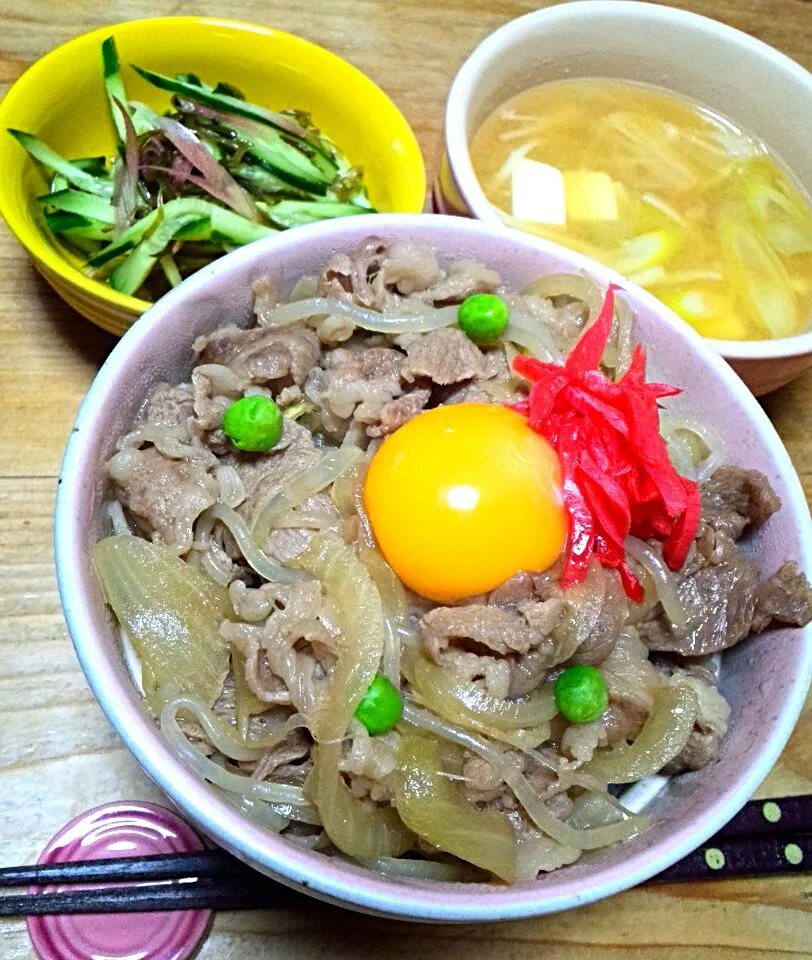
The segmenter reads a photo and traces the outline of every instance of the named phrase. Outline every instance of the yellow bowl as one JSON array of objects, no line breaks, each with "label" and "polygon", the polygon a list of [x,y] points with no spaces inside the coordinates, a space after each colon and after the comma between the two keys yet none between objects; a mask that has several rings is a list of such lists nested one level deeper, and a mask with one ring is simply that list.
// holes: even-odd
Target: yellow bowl
[{"label": "yellow bowl", "polygon": [[364,172],[372,204],[382,212],[421,212],[426,188],[424,162],[413,132],[391,100],[364,74],[327,50],[289,34],[254,24],[200,17],[170,17],[132,21],[96,29],[58,47],[33,64],[11,88],[0,106],[0,212],[43,276],[64,300],[95,324],[119,335],[151,305],[147,301],[121,294],[81,273],[81,261],[66,250],[39,221],[36,199],[48,186],[34,162],[5,129],[20,128],[45,140],[65,157],[113,154],[114,137],[103,86],[100,45],[107,36],[115,36],[128,96],[161,111],[168,107],[170,96],[151,86],[130,68],[130,63],[173,76],[179,72],[195,72],[208,82],[227,81],[241,89],[249,100],[274,109],[297,108],[311,112],[315,122]]}]

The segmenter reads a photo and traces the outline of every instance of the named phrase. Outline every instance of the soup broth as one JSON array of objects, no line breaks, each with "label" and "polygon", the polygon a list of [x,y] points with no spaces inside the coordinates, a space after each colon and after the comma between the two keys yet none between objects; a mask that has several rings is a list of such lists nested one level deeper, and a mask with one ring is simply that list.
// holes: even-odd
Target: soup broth
[{"label": "soup broth", "polygon": [[612,267],[655,294],[705,337],[736,340],[786,337],[803,331],[812,316],[812,205],[766,144],[697,103],[660,89],[637,84],[594,78],[553,82],[528,89],[500,106],[479,128],[470,147],[473,164],[485,194],[507,223],[580,251]]}]

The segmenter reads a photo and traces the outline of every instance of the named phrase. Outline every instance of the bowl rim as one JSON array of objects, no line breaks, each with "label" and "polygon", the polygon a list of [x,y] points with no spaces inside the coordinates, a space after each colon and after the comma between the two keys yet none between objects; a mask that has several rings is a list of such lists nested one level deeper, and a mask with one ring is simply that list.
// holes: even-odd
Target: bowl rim
[{"label": "bowl rim", "polygon": [[[700,820],[682,826],[654,849],[637,852],[616,866],[602,869],[600,881],[586,888],[573,881],[556,895],[540,895],[535,885],[472,891],[457,884],[409,884],[395,882],[308,851],[268,834],[207,787],[177,759],[153,722],[120,685],[110,657],[105,655],[104,628],[94,621],[80,570],[84,532],[79,520],[82,472],[99,468],[89,459],[85,437],[92,434],[92,424],[109,403],[113,385],[141,344],[151,337],[166,315],[189,296],[203,291],[210,281],[272,251],[277,262],[289,246],[306,245],[309,238],[332,233],[336,243],[346,242],[343,234],[361,226],[373,231],[406,231],[418,221],[438,233],[438,244],[449,231],[473,240],[495,236],[532,251],[561,255],[563,248],[540,238],[462,218],[436,215],[386,214],[356,217],[349,229],[339,221],[316,224],[244,247],[208,266],[161,299],[120,341],[99,371],[80,409],[64,455],[56,497],[55,552],[57,579],[66,622],[82,669],[102,709],[145,771],[182,811],[223,846],[258,869],[319,898],[367,912],[408,919],[453,922],[510,920],[545,914],[593,902],[647,880],[701,845],[743,806],[778,759],[803,706],[812,673],[812,626],[803,630],[798,669],[776,722],[774,735],[754,748],[749,766],[717,796]],[[650,294],[626,282],[613,271],[569,250],[563,251],[575,270],[586,269],[601,283],[617,282],[657,313],[664,323],[691,339],[701,358],[723,380],[750,419],[788,486],[788,508],[802,517],[807,511],[806,499],[790,458],[764,411],[727,364]],[[812,521],[808,521],[810,535],[802,543],[799,564],[812,572]]]},{"label": "bowl rim", "polygon": [[[487,198],[475,174],[468,147],[466,119],[471,93],[488,64],[508,45],[536,27],[559,22],[577,21],[583,17],[600,19],[622,13],[641,22],[681,23],[737,43],[743,54],[768,60],[773,68],[806,85],[812,99],[812,74],[789,56],[766,43],[738,29],[706,16],[686,10],[638,0],[571,0],[528,13],[508,22],[486,37],[469,55],[453,79],[447,98],[444,116],[444,144],[449,166],[460,195],[475,218],[495,224],[503,223]],[[789,358],[812,352],[812,328],[793,336],[774,339],[740,341],[702,338],[712,349],[732,360],[760,360]]]},{"label": "bowl rim", "polygon": [[[6,115],[19,95],[32,87],[40,87],[51,71],[51,62],[65,54],[66,48],[98,38],[99,42],[112,34],[124,34],[142,29],[148,24],[157,29],[169,26],[180,28],[195,26],[253,33],[271,39],[278,36],[301,50],[316,51],[336,68],[356,77],[368,86],[379,104],[387,104],[391,115],[401,127],[400,136],[410,143],[413,155],[409,162],[416,164],[417,181],[421,183],[420,209],[424,203],[427,184],[425,162],[415,132],[394,100],[369,76],[348,60],[329,49],[298,35],[267,25],[225,17],[184,15],[148,17],[112,23],[74,36],[48,51],[29,65],[10,87],[0,102],[0,134],[5,135]],[[149,301],[117,292],[101,281],[87,276],[67,261],[51,244],[44,242],[42,229],[31,230],[15,216],[4,191],[0,191],[0,214],[17,240],[33,258],[70,285],[95,299],[138,316],[154,305]],[[418,190],[412,200],[417,204]]]}]

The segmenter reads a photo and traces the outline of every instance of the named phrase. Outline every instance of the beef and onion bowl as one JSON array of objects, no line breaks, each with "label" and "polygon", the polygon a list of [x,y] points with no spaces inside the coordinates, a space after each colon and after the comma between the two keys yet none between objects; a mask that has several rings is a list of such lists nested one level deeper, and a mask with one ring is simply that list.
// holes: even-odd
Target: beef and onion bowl
[{"label": "beef and onion bowl", "polygon": [[618,785],[701,769],[714,759],[727,730],[730,708],[716,686],[725,650],[776,623],[801,627],[812,619],[812,589],[791,557],[765,580],[741,545],[781,507],[766,476],[725,461],[711,429],[668,405],[678,388],[646,379],[646,353],[635,341],[633,316],[616,289],[601,290],[585,275],[548,275],[514,290],[483,263],[441,261],[423,242],[368,239],[355,250],[334,255],[317,276],[304,276],[282,301],[271,278],[255,283],[255,323],[246,330],[228,323],[194,343],[195,364],[186,383],[158,383],[107,465],[106,534],[94,547],[95,570],[118,622],[131,668],[161,729],[182,760],[245,812],[291,842],[347,858],[389,875],[431,879],[524,881],[645,831],[650,819],[624,807]]}]

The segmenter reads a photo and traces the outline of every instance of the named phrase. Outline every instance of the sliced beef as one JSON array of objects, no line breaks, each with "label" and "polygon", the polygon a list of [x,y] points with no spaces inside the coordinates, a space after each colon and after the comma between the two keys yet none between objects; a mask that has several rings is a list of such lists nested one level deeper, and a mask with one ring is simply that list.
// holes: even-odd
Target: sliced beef
[{"label": "sliced beef", "polygon": [[648,652],[633,629],[627,627],[619,636],[611,653],[601,665],[601,672],[606,683],[610,705],[599,720],[601,745],[635,737],[646,720],[653,701],[653,693],[663,682],[662,677],[648,659]]},{"label": "sliced beef", "polygon": [[447,272],[439,271],[438,277],[434,283],[413,294],[414,296],[433,304],[443,304],[459,302],[476,293],[492,292],[497,289],[500,283],[499,274],[476,261],[468,260],[461,260],[450,263]]},{"label": "sliced beef", "polygon": [[351,417],[363,423],[374,424],[380,421],[383,407],[402,394],[400,371],[403,355],[395,349],[384,347],[372,347],[364,349],[337,348],[326,354],[324,370],[316,368],[312,371],[305,388],[307,394],[321,404],[323,421],[328,430],[335,431]]},{"label": "sliced beef", "polygon": [[756,598],[756,605],[751,630],[756,633],[765,630],[774,622],[794,626],[802,627],[812,621],[812,589],[796,563],[792,561],[785,564],[771,577],[759,587]]},{"label": "sliced beef", "polygon": [[319,296],[353,301],[365,307],[375,307],[376,294],[370,285],[370,278],[377,275],[387,247],[383,241],[375,237],[368,237],[351,254],[337,253],[332,256],[325,266],[319,278],[317,291]]},{"label": "sliced beef", "polygon": [[424,334],[403,335],[397,342],[406,348],[407,354],[402,366],[403,378],[410,382],[418,378],[428,378],[434,383],[441,386],[484,377],[486,372],[486,366],[484,356],[477,346],[457,328],[447,327]]},{"label": "sliced beef", "polygon": [[672,685],[687,685],[694,691],[697,697],[698,710],[694,728],[683,751],[663,769],[662,773],[674,775],[690,770],[698,770],[704,768],[716,757],[722,740],[727,731],[730,712],[730,708],[726,700],[716,689],[713,683],[704,682],[688,670],[678,669],[668,671],[667,684]]},{"label": "sliced beef", "polygon": [[467,382],[453,386],[447,390],[439,389],[434,391],[438,405],[451,405],[461,403],[489,403],[493,401],[488,393],[481,387],[481,381]]},{"label": "sliced beef", "polygon": [[258,384],[271,383],[280,388],[292,384],[302,385],[311,369],[317,365],[321,352],[321,343],[313,331],[303,326],[239,328],[232,324],[222,328],[207,337],[202,337],[193,343],[199,362],[222,365]]},{"label": "sliced beef", "polygon": [[434,251],[428,244],[409,238],[395,242],[389,247],[381,261],[376,281],[385,287],[391,289],[402,295],[409,295],[430,290],[444,276]]},{"label": "sliced beef", "polygon": [[194,369],[192,374],[193,394],[193,408],[196,426],[205,433],[220,430],[225,411],[234,400],[240,397],[250,382],[249,375],[239,375],[227,367],[220,364],[201,364]]},{"label": "sliced beef", "polygon": [[120,502],[125,506],[154,541],[167,544],[183,555],[191,548],[194,522],[201,513],[215,502],[219,488],[217,482],[198,461],[173,460],[165,457],[153,446],[140,450],[129,448],[114,456],[108,464],[108,473],[114,481]]},{"label": "sliced beef", "polygon": [[765,476],[756,470],[748,470],[733,466],[725,466],[716,470],[702,486],[702,518],[708,526],[734,540],[738,540],[748,526],[758,526],[780,509],[781,502]]},{"label": "sliced beef", "polygon": [[477,604],[461,607],[436,607],[424,616],[420,622],[421,632],[426,649],[435,662],[441,663],[443,654],[453,642],[457,647],[477,653],[490,651],[503,655],[511,652],[526,653],[530,648],[534,639],[533,632],[525,619],[518,614],[498,607]]},{"label": "sliced beef", "polygon": [[552,637],[558,656],[556,663],[564,662],[598,664],[609,656],[624,624],[629,606],[617,573],[603,568],[597,561],[593,560],[583,584],[564,590],[559,585],[559,573],[556,569],[535,577],[536,592],[540,598],[550,600],[557,598],[563,605],[559,620],[552,632]]},{"label": "sliced beef", "polygon": [[239,505],[239,512],[249,523],[260,500],[268,498],[293,477],[318,462],[320,456],[309,430],[297,423],[286,418],[283,425],[283,433],[280,442],[265,454],[247,454],[232,450],[227,458],[222,458],[221,462],[235,467],[245,489],[246,499]]},{"label": "sliced beef", "polygon": [[152,426],[168,427],[185,425],[190,417],[194,417],[194,398],[192,388],[186,384],[175,386],[165,383],[159,383],[153,388],[142,416],[143,422]]},{"label": "sliced beef", "polygon": [[489,594],[488,599],[488,604],[503,605],[515,604],[523,600],[533,599],[535,592],[535,583],[532,575],[526,572],[519,572]]},{"label": "sliced beef", "polygon": [[410,420],[424,409],[431,395],[431,390],[422,388],[417,388],[381,406],[379,423],[369,425],[366,431],[368,436],[375,438],[388,435]]},{"label": "sliced beef", "polygon": [[250,588],[242,580],[236,580],[229,584],[229,597],[236,616],[240,619],[252,623],[264,621],[274,610],[283,609],[289,599],[290,587],[286,584],[263,583],[259,588]]},{"label": "sliced beef", "polygon": [[271,780],[302,783],[313,764],[309,760],[312,744],[312,740],[307,731],[301,728],[296,728],[281,742],[265,752],[258,762],[240,765],[247,770],[251,768],[251,779],[255,781]]},{"label": "sliced beef", "polygon": [[[687,629],[681,630],[673,626],[655,606],[655,616],[638,624],[641,637],[650,650],[677,653],[687,657],[703,656],[723,650],[739,642],[751,632],[759,587],[758,568],[751,560],[738,550],[734,542],[724,533],[717,533],[712,539],[712,549],[706,557],[694,546],[677,583],[677,594],[686,612]],[[708,540],[697,541],[707,549]]]}]

